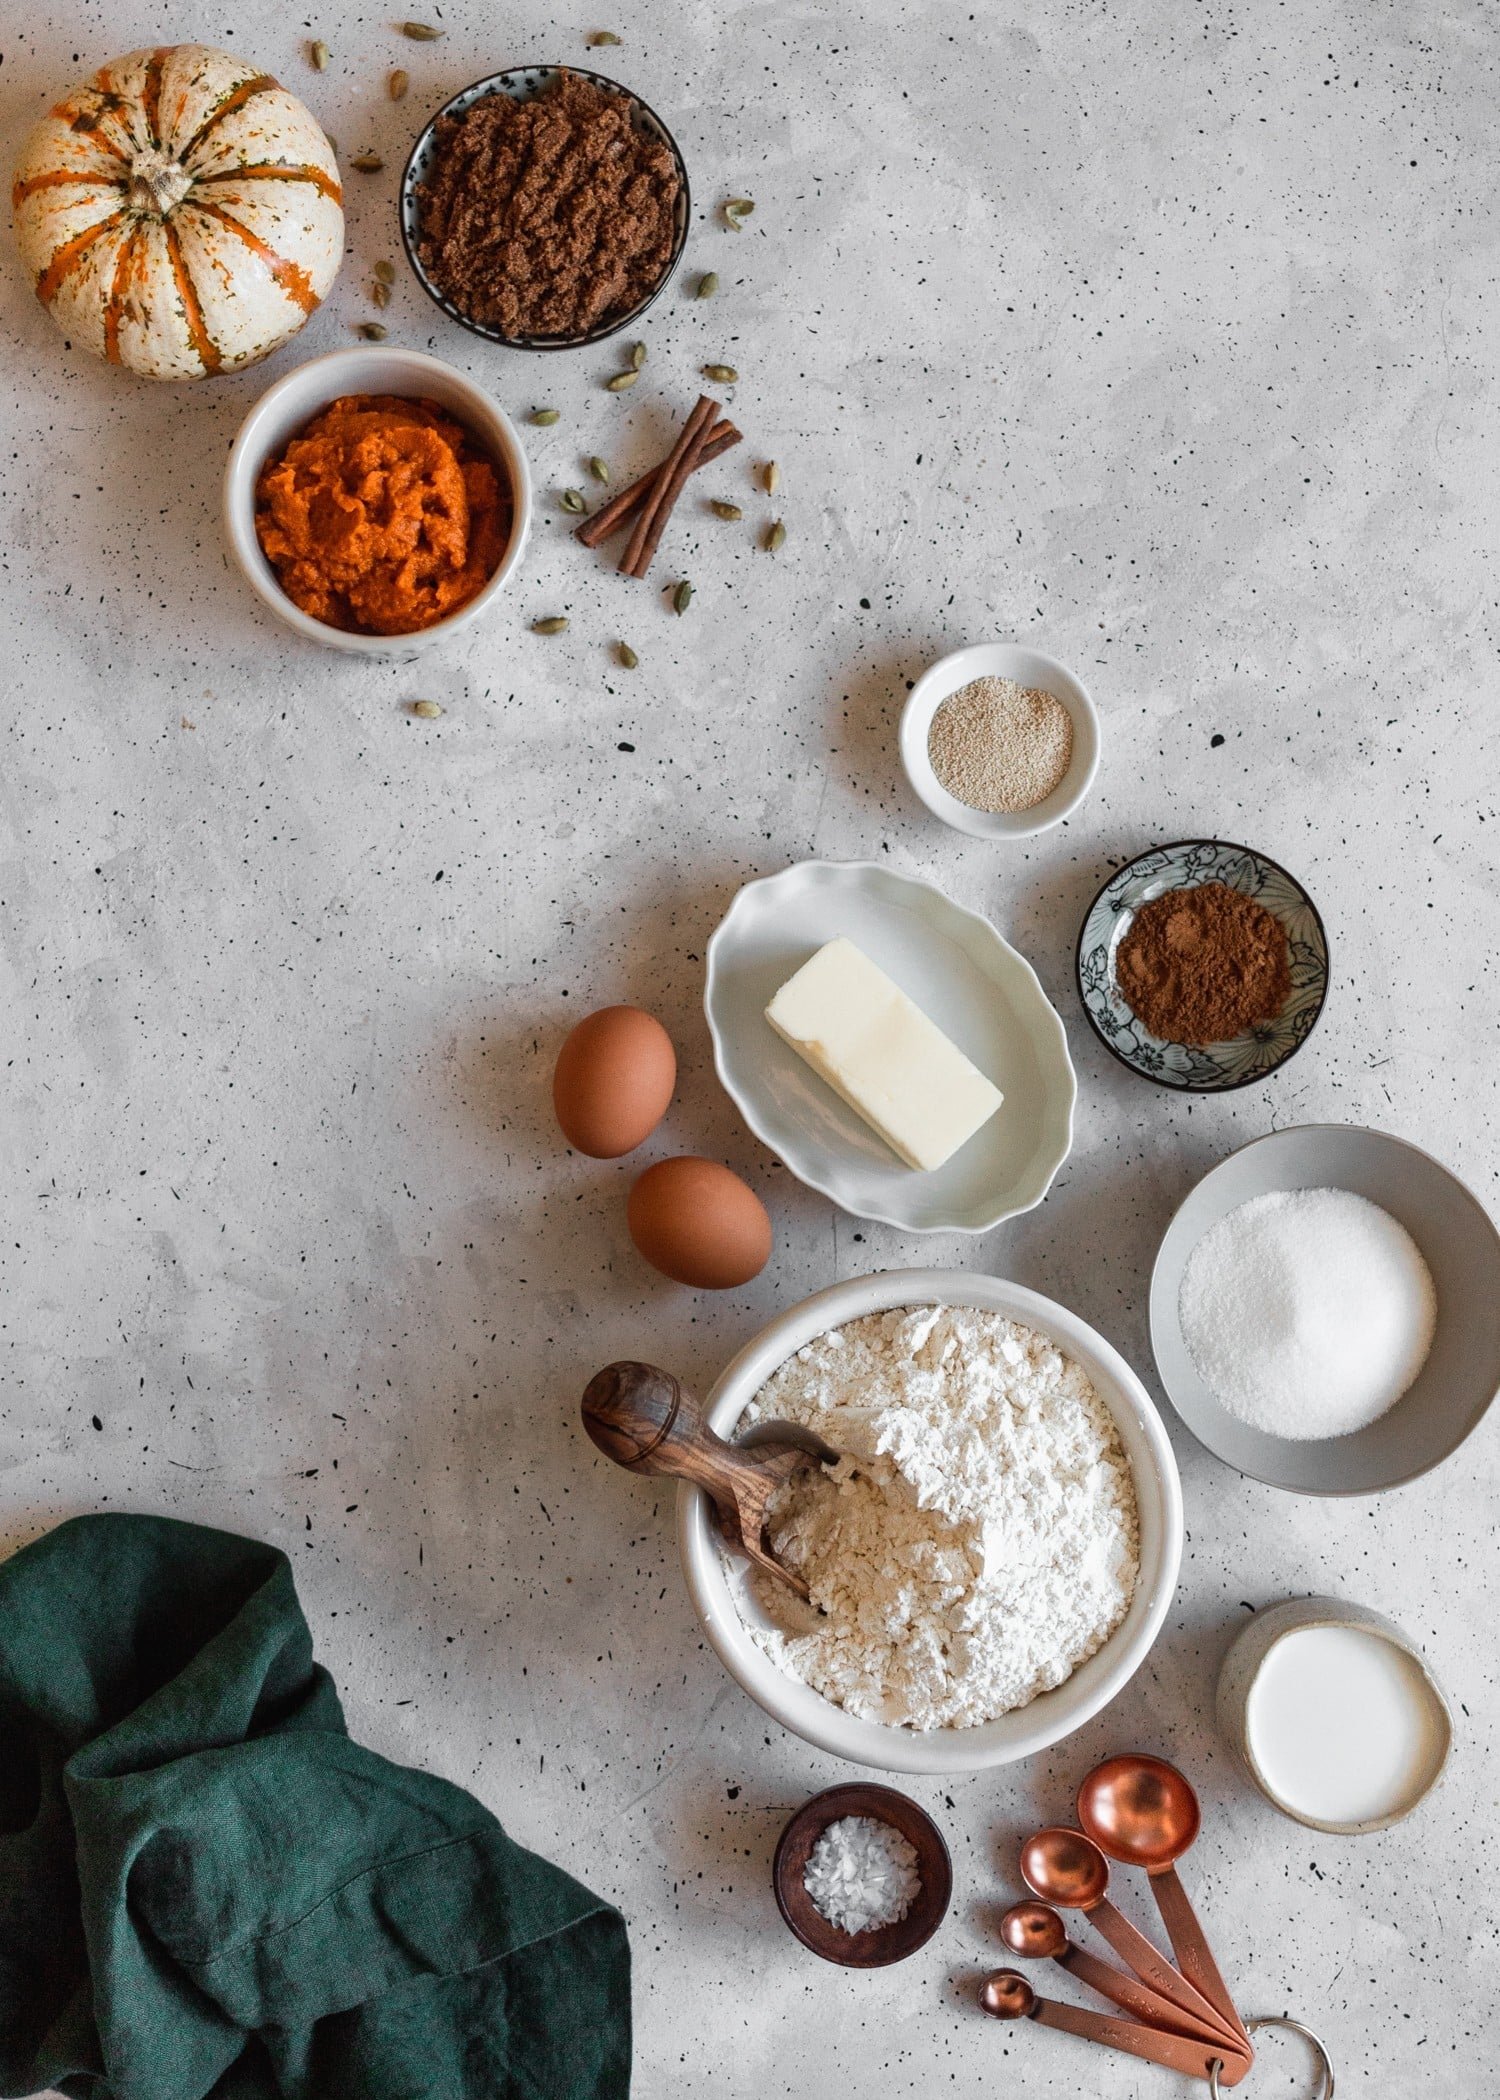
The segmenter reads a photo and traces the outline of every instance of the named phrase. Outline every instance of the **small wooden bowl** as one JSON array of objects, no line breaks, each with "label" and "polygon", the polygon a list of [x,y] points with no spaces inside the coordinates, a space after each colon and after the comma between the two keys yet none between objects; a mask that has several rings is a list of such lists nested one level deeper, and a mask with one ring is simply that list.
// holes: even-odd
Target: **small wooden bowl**
[{"label": "small wooden bowl", "polygon": [[[903,1960],[927,1942],[940,1925],[951,1899],[952,1873],[949,1851],[937,1826],[918,1804],[892,1788],[861,1782],[831,1788],[810,1799],[786,1824],[773,1859],[773,1883],[778,1907],[791,1932],[814,1953],[831,1962],[855,1968],[874,1968]],[[894,1828],[912,1844],[917,1854],[920,1888],[905,1916],[891,1925],[856,1933],[845,1932],[823,1916],[807,1893],[804,1876],[809,1856],[827,1825],[846,1817],[866,1817]]]}]

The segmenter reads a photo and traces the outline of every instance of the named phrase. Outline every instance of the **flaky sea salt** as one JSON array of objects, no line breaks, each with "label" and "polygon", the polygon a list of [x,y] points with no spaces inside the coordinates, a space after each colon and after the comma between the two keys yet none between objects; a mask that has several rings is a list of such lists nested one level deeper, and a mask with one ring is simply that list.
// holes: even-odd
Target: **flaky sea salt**
[{"label": "flaky sea salt", "polygon": [[909,1840],[895,1828],[872,1817],[845,1817],[827,1825],[811,1850],[804,1873],[804,1887],[818,1911],[837,1928],[851,1934],[888,1926],[905,1917],[921,1888],[917,1852]]}]

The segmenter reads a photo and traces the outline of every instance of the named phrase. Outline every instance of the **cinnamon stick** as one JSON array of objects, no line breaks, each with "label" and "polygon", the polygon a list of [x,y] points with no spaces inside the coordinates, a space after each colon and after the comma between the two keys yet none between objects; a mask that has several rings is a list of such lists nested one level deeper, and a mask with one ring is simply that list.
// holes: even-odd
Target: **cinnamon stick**
[{"label": "cinnamon stick", "polygon": [[658,542],[705,435],[717,412],[718,404],[710,397],[700,395],[637,518],[620,567],[620,573],[637,578],[644,577]]},{"label": "cinnamon stick", "polygon": [[[626,524],[637,512],[660,475],[663,462],[647,471],[576,528],[574,536],[587,547],[594,548]],[[695,461],[695,469],[709,464],[742,440],[742,434],[727,421],[719,421],[712,428]]]}]

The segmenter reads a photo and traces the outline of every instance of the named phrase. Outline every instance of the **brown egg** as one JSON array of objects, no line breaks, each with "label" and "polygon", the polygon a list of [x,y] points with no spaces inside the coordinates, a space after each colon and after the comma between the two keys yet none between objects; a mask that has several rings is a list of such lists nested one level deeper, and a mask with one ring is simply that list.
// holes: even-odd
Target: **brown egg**
[{"label": "brown egg", "polygon": [[634,1244],[646,1261],[673,1280],[699,1289],[728,1289],[747,1283],[764,1268],[773,1246],[770,1215],[752,1190],[727,1167],[705,1158],[688,1156],[661,1161],[644,1171],[631,1188],[626,1218]]},{"label": "brown egg", "polygon": [[599,1010],[578,1023],[563,1043],[554,1069],[553,1094],[556,1117],[568,1142],[579,1151],[594,1158],[616,1158],[634,1149],[655,1130],[671,1101],[676,1079],[676,1055],[666,1030],[652,1015],[633,1007],[621,1005]]}]

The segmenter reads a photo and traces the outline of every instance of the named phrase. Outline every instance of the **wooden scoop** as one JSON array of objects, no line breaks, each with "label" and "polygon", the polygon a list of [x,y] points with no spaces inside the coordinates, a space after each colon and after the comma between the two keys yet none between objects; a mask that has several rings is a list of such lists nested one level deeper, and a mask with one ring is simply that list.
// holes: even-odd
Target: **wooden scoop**
[{"label": "wooden scoop", "polygon": [[743,1445],[728,1443],[707,1426],[695,1401],[669,1372],[643,1363],[624,1361],[607,1366],[590,1381],[581,1401],[582,1420],[591,1439],[605,1455],[632,1472],[683,1479],[701,1488],[715,1505],[727,1544],[808,1602],[806,1580],[780,1563],[764,1544],[766,1508],[771,1495],[802,1465],[837,1462],[838,1454],[809,1432],[785,1423],[760,1424]]}]

